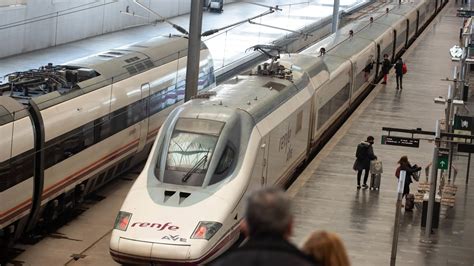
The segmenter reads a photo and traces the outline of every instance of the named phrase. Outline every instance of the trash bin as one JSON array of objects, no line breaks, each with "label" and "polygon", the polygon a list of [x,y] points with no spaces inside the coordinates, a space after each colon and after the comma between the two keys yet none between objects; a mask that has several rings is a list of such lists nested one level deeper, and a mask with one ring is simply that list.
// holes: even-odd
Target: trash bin
[{"label": "trash bin", "polygon": [[468,101],[469,95],[469,85],[463,85],[462,98],[463,101],[466,102]]},{"label": "trash bin", "polygon": [[[437,229],[439,225],[440,211],[440,205],[441,197],[437,195],[436,196],[433,210],[432,229]],[[428,209],[429,193],[430,192],[426,193],[425,194],[423,198],[422,216],[421,223],[421,227],[426,227],[426,222]]]}]

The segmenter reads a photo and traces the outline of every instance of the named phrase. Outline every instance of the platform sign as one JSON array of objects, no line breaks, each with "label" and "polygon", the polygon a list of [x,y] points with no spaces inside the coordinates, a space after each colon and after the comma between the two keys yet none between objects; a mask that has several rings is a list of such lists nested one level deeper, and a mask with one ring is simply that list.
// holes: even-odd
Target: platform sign
[{"label": "platform sign", "polygon": [[456,115],[455,117],[454,124],[454,129],[466,131],[473,132],[474,127],[473,122],[473,117],[467,116],[460,116]]},{"label": "platform sign", "polygon": [[400,146],[418,148],[419,146],[420,140],[415,138],[408,138],[392,136],[383,135],[382,138],[382,144],[389,145]]},{"label": "platform sign", "polygon": [[[455,134],[466,135],[471,135],[473,132],[474,127],[473,118],[468,116],[460,116],[456,115],[454,120],[453,131]],[[454,138],[453,140],[456,142],[463,142],[466,140],[462,138]]]},{"label": "platform sign", "polygon": [[448,168],[448,156],[446,155],[439,155],[438,158],[438,169],[445,170],[449,169]]},{"label": "platform sign", "polygon": [[458,145],[458,152],[469,153],[474,153],[474,144],[460,143]]}]

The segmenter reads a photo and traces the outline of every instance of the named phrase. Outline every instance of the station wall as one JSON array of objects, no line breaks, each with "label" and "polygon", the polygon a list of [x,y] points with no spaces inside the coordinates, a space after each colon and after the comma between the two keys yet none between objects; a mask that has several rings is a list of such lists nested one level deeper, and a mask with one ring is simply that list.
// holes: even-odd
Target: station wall
[{"label": "station wall", "polygon": [[[21,2],[22,4],[15,6],[0,6],[0,31],[1,41],[0,58],[26,52],[49,47],[132,27],[147,24],[155,20],[154,16],[139,7],[130,0],[27,0]],[[163,16],[169,18],[189,13],[191,0],[141,0],[140,2]],[[146,18],[146,19],[121,14],[120,11],[125,11],[128,5],[129,11]],[[226,0],[226,4],[235,0]]]}]

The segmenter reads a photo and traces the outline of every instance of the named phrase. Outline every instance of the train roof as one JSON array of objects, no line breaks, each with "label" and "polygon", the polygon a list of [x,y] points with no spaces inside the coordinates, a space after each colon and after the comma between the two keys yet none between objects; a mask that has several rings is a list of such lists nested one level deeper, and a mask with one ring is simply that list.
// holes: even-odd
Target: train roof
[{"label": "train roof", "polygon": [[320,51],[321,48],[325,48],[327,52],[328,51],[332,49],[349,38],[349,32],[351,28],[346,26],[342,29],[337,31],[337,32],[332,34],[324,39],[302,51],[301,54],[305,54],[312,55],[314,56],[319,55]]},{"label": "train roof", "polygon": [[[367,19],[359,20],[352,22],[338,30],[337,32],[332,34],[324,39],[304,50],[302,53],[303,54],[319,55],[320,51],[320,48],[324,47],[327,52],[342,44],[350,39],[349,33],[352,29],[354,33],[354,37],[358,37],[359,32],[370,26],[371,24],[368,18]],[[384,25],[380,25],[380,27],[386,28],[388,27]],[[377,32],[380,33],[380,31]]]},{"label": "train roof", "polygon": [[389,28],[390,30],[391,26],[374,22],[368,25],[364,28],[357,32],[356,35],[357,37],[372,40],[374,41],[381,37],[383,33],[385,33]]},{"label": "train roof", "polygon": [[388,5],[389,11],[389,13],[397,14],[398,15],[406,16],[408,12],[413,10],[419,6],[423,5],[425,3],[405,3],[401,5],[395,4]]},{"label": "train roof", "polygon": [[391,26],[399,23],[396,22],[398,22],[405,19],[405,15],[402,15],[390,13],[379,13],[375,12],[374,15],[372,15],[374,18],[374,23],[381,24],[388,26]]},{"label": "train roof", "polygon": [[[182,53],[183,57],[187,52],[188,39],[180,36],[170,36],[168,37],[156,37],[150,40],[118,48],[69,62],[64,65],[93,69],[100,74],[100,78],[94,79],[94,83],[111,79],[118,80],[124,79],[163,63],[169,62],[178,58],[178,52]],[[90,85],[86,83],[85,86]]]},{"label": "train roof", "polygon": [[6,96],[0,96],[0,126],[11,122],[20,119],[29,115],[28,111],[24,107],[23,105],[11,98]]},{"label": "train roof", "polygon": [[332,56],[331,54],[326,54],[326,55],[322,57],[322,59],[330,75],[330,76],[337,75],[338,71],[337,73],[336,70],[340,70],[340,66],[344,64],[349,64],[349,61],[348,63],[347,59],[336,56]]},{"label": "train roof", "polygon": [[330,51],[327,52],[327,54],[344,58],[350,59],[351,57],[356,55],[367,48],[372,42],[373,44],[372,40],[369,40],[357,37],[353,37],[342,43]]},{"label": "train roof", "polygon": [[[291,99],[296,94],[308,86],[310,81],[306,71],[314,72],[315,79],[324,82],[328,79],[329,74],[325,66],[321,60],[314,60],[314,57],[295,55],[291,55],[291,65],[286,63],[284,57],[280,64],[292,69],[293,78],[290,80],[271,76],[253,75],[246,75],[238,76],[223,83],[209,92],[211,96],[207,98],[194,100],[183,106],[183,112],[182,116],[188,116],[221,121],[226,121],[236,110],[242,110],[251,115],[256,123],[257,123],[284,103]],[[303,66],[296,64],[300,62]],[[312,58],[312,65],[310,61]]]}]

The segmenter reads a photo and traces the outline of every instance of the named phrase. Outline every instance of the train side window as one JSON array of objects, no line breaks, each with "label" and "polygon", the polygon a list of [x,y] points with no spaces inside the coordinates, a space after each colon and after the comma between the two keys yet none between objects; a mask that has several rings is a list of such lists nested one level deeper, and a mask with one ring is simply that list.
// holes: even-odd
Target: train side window
[{"label": "train side window", "polygon": [[235,152],[233,148],[229,145],[225,148],[225,149],[221,157],[217,166],[214,174],[209,183],[211,185],[221,181],[226,178],[230,170],[234,163],[235,156]]},{"label": "train side window", "polygon": [[[94,122],[91,122],[83,126],[82,127],[83,133],[82,131],[84,145],[84,149],[89,147],[95,144],[94,139],[95,141],[94,134]],[[82,149],[78,151],[79,153]]]},{"label": "train side window", "polygon": [[126,108],[121,108],[113,112],[112,113],[111,121],[112,131],[115,133],[120,131],[126,128],[127,126],[128,111],[128,107],[124,107]]},{"label": "train side window", "polygon": [[10,179],[12,175],[11,173],[12,169],[12,168],[8,162],[9,161],[5,161],[5,162],[0,163],[0,192],[1,192],[9,188],[10,186]]},{"label": "train side window", "polygon": [[110,120],[108,116],[104,116],[94,121],[95,127],[95,143],[97,143],[107,138],[111,135]]},{"label": "train side window", "polygon": [[319,109],[318,114],[318,126],[317,128],[319,129],[336,113],[347,100],[349,100],[350,83],[348,83],[342,88],[341,88],[339,92],[335,95],[323,106]]},{"label": "train side window", "polygon": [[33,164],[34,160],[33,155],[34,155],[33,150],[29,150],[6,161],[0,163],[0,193],[33,176]]}]

